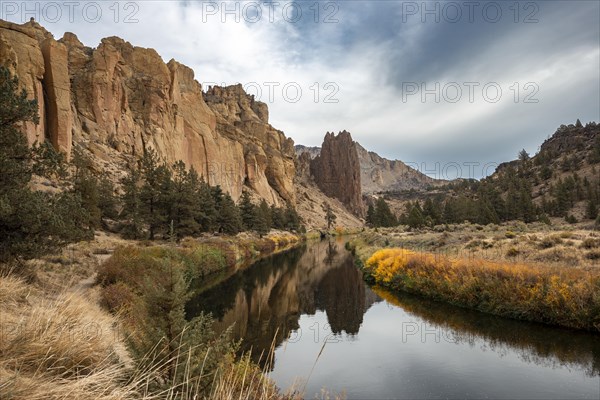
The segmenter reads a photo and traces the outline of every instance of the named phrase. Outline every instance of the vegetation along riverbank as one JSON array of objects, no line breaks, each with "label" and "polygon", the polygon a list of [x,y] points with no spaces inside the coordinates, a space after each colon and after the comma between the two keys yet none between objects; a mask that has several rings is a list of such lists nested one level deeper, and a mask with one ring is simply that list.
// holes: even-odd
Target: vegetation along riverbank
[{"label": "vegetation along riverbank", "polygon": [[[534,231],[533,227],[517,231],[496,229],[487,233],[483,227],[463,226],[459,229],[440,232],[402,232],[390,230],[368,231],[356,237],[349,243],[367,280],[395,291],[407,292],[496,315],[577,329],[600,332],[600,269],[592,263],[588,264],[580,254],[593,253],[600,245],[600,240],[594,232],[552,231]],[[539,257],[539,248],[545,248],[560,256],[571,257],[572,261],[533,259],[535,253]],[[488,251],[481,250],[481,246],[486,246]],[[582,260],[579,264],[573,260]]]}]

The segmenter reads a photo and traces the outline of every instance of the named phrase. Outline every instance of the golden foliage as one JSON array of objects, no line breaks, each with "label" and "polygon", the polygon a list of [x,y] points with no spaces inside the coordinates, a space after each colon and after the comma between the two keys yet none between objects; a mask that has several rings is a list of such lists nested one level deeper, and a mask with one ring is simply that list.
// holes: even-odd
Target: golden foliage
[{"label": "golden foliage", "polygon": [[600,331],[600,271],[593,268],[587,269],[547,267],[530,264],[497,262],[472,258],[460,258],[454,259],[447,256],[398,248],[377,250],[366,262],[364,269],[377,283],[393,289],[406,291],[449,302],[454,304],[504,316],[587,330]]}]

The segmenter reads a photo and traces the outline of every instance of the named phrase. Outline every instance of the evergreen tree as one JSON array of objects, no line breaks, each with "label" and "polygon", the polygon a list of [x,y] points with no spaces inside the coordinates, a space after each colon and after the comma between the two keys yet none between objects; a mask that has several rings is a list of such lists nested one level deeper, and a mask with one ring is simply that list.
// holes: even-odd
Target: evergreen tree
[{"label": "evergreen tree", "polygon": [[427,198],[423,206],[423,211],[422,213],[425,218],[430,220],[432,225],[436,225],[440,223],[442,214],[441,206],[440,202],[436,198],[436,201],[432,201],[431,198]]},{"label": "evergreen tree", "polygon": [[6,262],[19,258],[31,258],[57,249],[65,243],[89,238],[88,214],[81,206],[81,200],[77,195],[68,192],[56,195],[32,191],[28,186],[33,172],[37,167],[31,150],[28,145],[25,137],[20,130],[21,124],[25,122],[38,123],[37,102],[28,100],[25,90],[18,92],[18,80],[12,77],[6,68],[0,66],[0,251],[0,261]]},{"label": "evergreen tree", "polygon": [[522,149],[518,154],[518,159],[523,163],[525,163],[529,161],[530,160],[530,156],[526,150],[524,149]]},{"label": "evergreen tree", "polygon": [[333,223],[336,221],[337,217],[333,211],[330,204],[325,202],[322,206],[323,210],[325,213],[325,220],[327,224],[327,229],[330,230]]},{"label": "evergreen tree", "polygon": [[98,206],[101,212],[101,216],[104,220],[104,218],[114,219],[118,218],[118,201],[115,195],[115,190],[114,186],[110,180],[106,177],[102,177],[98,183],[98,193],[99,197]]},{"label": "evergreen tree", "polygon": [[449,224],[457,223],[460,219],[458,207],[458,201],[454,198],[448,198],[444,205],[443,215],[442,219],[444,223]]},{"label": "evergreen tree", "polygon": [[119,217],[123,222],[122,234],[127,238],[138,239],[142,237],[142,204],[140,196],[141,178],[140,173],[134,162],[128,163],[128,175],[121,181],[124,192],[121,198],[123,208]]},{"label": "evergreen tree", "polygon": [[257,213],[256,206],[253,204],[248,191],[244,190],[240,198],[238,206],[242,217],[243,229],[246,230],[254,230],[258,223],[257,219],[258,215]]},{"label": "evergreen tree", "polygon": [[366,217],[366,223],[371,226],[375,226],[374,222],[375,216],[375,209],[372,203],[370,202],[369,201]]},{"label": "evergreen tree", "polygon": [[589,199],[587,204],[586,213],[588,218],[594,220],[595,220],[598,215],[598,207],[596,203],[595,203],[593,199]]},{"label": "evergreen tree", "polygon": [[198,208],[196,218],[201,232],[211,232],[215,229],[217,218],[216,202],[215,201],[216,196],[212,188],[205,181],[202,176],[199,181],[197,192],[198,194]]},{"label": "evergreen tree", "polygon": [[234,235],[243,230],[243,224],[239,209],[229,194],[224,193],[218,185],[212,188],[213,192],[213,197],[215,201],[216,216],[215,225],[218,232],[227,234]]},{"label": "evergreen tree", "polygon": [[407,225],[411,228],[419,228],[425,225],[425,219],[423,216],[422,210],[419,203],[417,201],[411,208],[408,214],[407,219]]},{"label": "evergreen tree", "polygon": [[147,149],[143,157],[140,162],[140,170],[143,183],[140,190],[141,212],[142,218],[149,228],[149,236],[150,240],[154,240],[155,234],[159,232],[161,227],[165,227],[170,221],[167,221],[168,217],[168,194],[170,190],[171,178],[170,172],[164,164],[160,164],[157,153],[152,149]]},{"label": "evergreen tree", "polygon": [[300,217],[292,205],[288,203],[285,209],[284,213],[285,229],[289,231],[302,231],[301,221]]},{"label": "evergreen tree", "polygon": [[389,227],[394,226],[398,224],[396,217],[392,212],[389,207],[389,206],[382,196],[376,200],[375,207],[374,218],[374,226],[379,227]]},{"label": "evergreen tree", "polygon": [[256,217],[256,221],[255,230],[261,237],[266,234],[270,231],[272,225],[270,208],[264,199],[263,199],[258,207],[255,207]]},{"label": "evergreen tree", "polygon": [[92,171],[92,164],[90,159],[80,152],[76,151],[74,153],[73,163],[76,169],[74,178],[73,191],[79,195],[82,201],[82,205],[89,215],[89,220],[87,224],[92,228],[96,228],[100,227],[102,214],[99,205],[100,201],[99,184]]},{"label": "evergreen tree", "polygon": [[285,222],[284,219],[283,211],[282,209],[275,206],[276,205],[271,205],[270,209],[270,213],[272,225],[273,228],[278,229],[284,229]]},{"label": "evergreen tree", "polygon": [[199,213],[198,199],[199,179],[197,174],[193,168],[188,172],[185,165],[181,160],[173,165],[173,176],[171,188],[171,192],[168,194],[169,198],[168,204],[169,208],[169,223],[172,224],[173,233],[179,238],[186,236],[192,236],[196,234],[200,231],[200,226],[197,220]]}]

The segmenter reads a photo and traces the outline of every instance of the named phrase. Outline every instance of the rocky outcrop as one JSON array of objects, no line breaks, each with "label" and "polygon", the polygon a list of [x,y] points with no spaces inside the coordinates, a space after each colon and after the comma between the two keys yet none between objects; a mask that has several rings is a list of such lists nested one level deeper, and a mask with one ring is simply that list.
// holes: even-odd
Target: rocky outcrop
[{"label": "rocky outcrop", "polygon": [[414,189],[417,190],[424,190],[430,187],[437,186],[447,183],[447,181],[434,179],[410,167],[403,162],[398,160],[389,160],[384,158],[373,152],[367,150],[357,143],[357,151],[360,163],[362,192],[365,194],[372,194],[383,191],[398,191]]},{"label": "rocky outcrop", "polygon": [[243,89],[241,84],[227,87],[210,87],[205,96],[206,102],[216,116],[216,131],[219,135],[243,143],[243,157],[245,168],[245,184],[251,188],[263,198],[270,198],[275,199],[279,196],[287,201],[294,201],[293,178],[295,174],[295,160],[294,145],[292,139],[286,137],[283,132],[275,129],[268,122],[268,109],[266,104],[255,100],[254,96],[248,95]]},{"label": "rocky outcrop", "polygon": [[68,159],[71,153],[72,141],[72,115],[71,102],[70,79],[68,68],[68,56],[66,46],[58,42],[51,38],[47,38],[41,43],[41,48],[44,60],[45,70],[43,80],[43,85],[45,89],[46,123],[46,135],[56,149],[66,154]]},{"label": "rocky outcrop", "polygon": [[30,97],[38,101],[40,125],[26,124],[23,128],[30,144],[48,139],[58,149],[69,156],[73,145],[89,152],[100,167],[118,174],[129,157],[142,155],[145,149],[153,148],[168,165],[182,159],[188,167],[192,167],[212,185],[219,185],[237,200],[245,185],[272,204],[294,201],[293,179],[295,174],[293,142],[268,124],[268,110],[266,104],[255,101],[238,86],[211,89],[205,96],[191,69],[173,60],[166,64],[155,50],[136,47],[117,37],[104,38],[96,49],[84,46],[73,33],[67,33],[58,42],[36,22],[18,25],[0,21],[0,64],[10,68]]},{"label": "rocky outcrop", "polygon": [[339,199],[351,212],[358,216],[364,216],[364,205],[362,200],[360,164],[356,144],[352,139],[350,133],[343,131],[336,135],[328,132],[325,136],[321,149],[320,154],[310,161],[310,172],[318,187],[328,196]]},{"label": "rocky outcrop", "polygon": [[45,63],[40,44],[38,37],[38,33],[44,34],[40,26],[32,22],[21,25],[0,21],[0,64],[19,77],[20,83],[30,99],[35,99],[38,104],[38,113],[40,121],[38,125],[28,122],[22,127],[30,145],[45,140],[45,105],[43,83],[45,68]]},{"label": "rocky outcrop", "polygon": [[[378,192],[387,191],[398,191],[414,189],[417,190],[423,190],[433,187],[442,185],[448,182],[444,180],[433,179],[422,173],[399,160],[389,160],[378,155],[377,153],[367,150],[357,142],[355,142],[360,165],[361,177],[361,190],[364,195],[370,195]],[[322,148],[299,145],[295,145],[295,150],[299,161],[300,169],[309,160],[313,159],[320,154]]]}]

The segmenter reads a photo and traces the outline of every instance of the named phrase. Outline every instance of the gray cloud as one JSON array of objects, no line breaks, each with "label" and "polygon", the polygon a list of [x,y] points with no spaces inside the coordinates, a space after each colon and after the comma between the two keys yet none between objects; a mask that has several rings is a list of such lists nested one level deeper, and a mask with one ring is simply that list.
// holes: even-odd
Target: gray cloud
[{"label": "gray cloud", "polygon": [[[248,84],[249,90],[261,90],[261,99],[269,104],[272,124],[302,144],[319,145],[325,132],[346,129],[366,147],[388,157],[417,163],[478,162],[482,164],[511,160],[522,147],[533,153],[542,141],[560,125],[579,118],[583,121],[600,120],[600,3],[593,1],[555,1],[519,2],[517,23],[513,1],[479,2],[470,22],[463,2],[338,1],[318,3],[318,14],[314,2],[299,2],[303,16],[296,22],[289,21],[294,11],[289,2],[253,3],[261,6],[261,18],[248,6],[251,2],[227,2],[228,10],[248,11],[236,23],[234,14],[222,14],[225,5],[219,2],[216,14],[210,1],[135,1],[136,9],[124,9],[129,2],[120,2],[118,19],[110,8],[113,2],[99,2],[104,13],[98,22],[92,24],[76,12],[73,23],[64,16],[53,23],[43,14],[35,18],[59,38],[66,31],[75,32],[86,45],[96,46],[102,37],[117,35],[138,46],[153,47],[167,60],[174,58],[192,67],[201,83]],[[426,83],[428,88],[455,82],[462,86],[463,96],[455,103],[428,95],[423,102],[419,93],[403,99],[403,84],[407,82]],[[502,88],[502,97],[495,103],[485,101],[480,88],[491,81]],[[422,23],[422,4],[448,11],[437,24],[429,14]],[[302,97],[297,101],[287,101],[283,88],[286,84],[301,88]],[[537,85],[536,103],[525,103],[527,82]],[[470,103],[464,82],[478,82],[477,95]],[[460,6],[463,14],[456,24],[449,22],[451,7]],[[496,6],[502,9],[502,17],[495,23],[489,22]],[[7,18],[16,22],[24,22],[30,16],[18,14]],[[533,11],[537,23],[524,23],[524,19]],[[125,23],[124,18],[133,11],[135,23]],[[275,88],[269,100],[269,85],[279,84]],[[515,103],[515,81],[520,89]],[[487,17],[480,11],[487,7]]]}]

